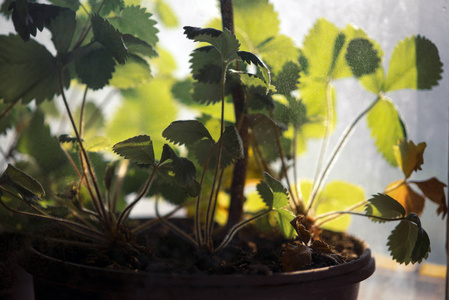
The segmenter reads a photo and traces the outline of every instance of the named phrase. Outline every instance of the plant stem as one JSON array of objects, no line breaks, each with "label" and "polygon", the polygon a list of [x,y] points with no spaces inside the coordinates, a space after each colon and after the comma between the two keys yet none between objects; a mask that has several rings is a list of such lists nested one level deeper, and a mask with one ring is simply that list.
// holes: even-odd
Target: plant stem
[{"label": "plant stem", "polygon": [[[51,216],[37,209],[36,207],[32,206],[32,208],[38,211],[38,213],[34,213],[22,211],[17,210],[6,205],[0,197],[0,204],[6,209],[16,214],[28,216],[54,221],[60,223],[74,232],[79,234],[82,236],[88,236],[93,239],[101,239],[106,241],[104,235],[100,232],[96,230],[75,222],[69,220],[63,219],[57,217]],[[2,190],[12,196],[16,196],[14,194],[10,193],[6,190]],[[18,198],[21,200],[23,199]]]},{"label": "plant stem", "polygon": [[119,229],[121,224],[124,222],[129,211],[145,196],[149,189],[156,173],[159,167],[160,166],[154,165],[151,173],[144,186],[140,192],[132,202],[125,207],[125,208],[120,214],[117,221],[116,228],[117,229]]},{"label": "plant stem", "polygon": [[306,214],[309,212],[313,205],[316,200],[318,192],[320,189],[326,176],[334,162],[339,153],[357,124],[383,97],[379,94],[377,98],[363,111],[359,114],[346,130],[336,147],[333,151],[331,157],[317,181],[311,194],[306,212]]},{"label": "plant stem", "polygon": [[[208,203],[207,212],[209,212],[213,201],[214,192],[218,187],[216,186],[219,172],[221,167],[221,159],[223,148],[223,142],[224,124],[225,96],[225,92],[226,74],[229,63],[224,61],[222,64],[221,85],[221,112],[220,133],[220,137],[218,143],[218,153],[217,164],[214,175],[212,186]],[[208,241],[207,231],[206,229],[204,240]],[[206,214],[206,227],[207,225],[207,221],[208,217]],[[206,245],[206,247],[211,247],[211,245]],[[213,215],[212,218],[213,220]]]},{"label": "plant stem", "polygon": [[[281,144],[280,135],[279,129],[275,123],[273,123],[273,127],[275,135],[276,143],[278,150],[282,166],[281,171],[282,169],[282,175],[286,180],[289,192],[291,197],[292,197],[292,201],[295,206],[296,210],[302,213],[303,209],[298,205],[300,205],[298,200],[297,199],[297,195],[293,192],[291,183],[290,182],[289,177],[287,173],[287,168],[288,170],[285,160],[285,155]],[[272,111],[270,111],[270,119],[274,119]]]},{"label": "plant stem", "polygon": [[[97,183],[95,174],[92,167],[90,160],[85,149],[80,135],[75,122],[69,106],[64,92],[63,81],[63,72],[61,68],[59,68],[59,86],[64,105],[66,109],[68,115],[73,129],[75,133],[81,152],[84,157],[87,167],[90,176],[94,186],[96,197],[93,194],[92,190],[88,185],[88,189],[91,195],[93,204],[96,208],[98,213],[101,217],[103,222],[106,227],[110,228],[110,222],[107,214],[104,205],[98,183]],[[89,182],[88,178],[86,178],[86,182]]]},{"label": "plant stem", "polygon": [[155,210],[157,218],[165,225],[171,229],[179,235],[184,239],[197,247],[201,246],[195,241],[195,240],[182,230],[175,225],[169,222],[167,219],[160,216],[158,206],[159,197],[156,197],[155,202]]},{"label": "plant stem", "polygon": [[86,87],[83,96],[81,108],[80,114],[79,127],[79,134],[82,139],[84,128],[84,118],[86,102],[87,94],[88,90],[88,86],[86,84]]},{"label": "plant stem", "polygon": [[[380,216],[371,215],[360,213],[355,212],[351,211],[336,211],[328,214],[331,215],[329,214],[337,215],[348,214],[352,215],[361,216],[365,217],[372,218],[383,221],[397,221],[408,220],[406,217],[392,218],[378,217]],[[323,222],[318,224],[319,223],[314,224],[318,227],[321,226],[324,222],[323,220]]]},{"label": "plant stem", "polygon": [[264,211],[248,219],[233,226],[228,233],[216,250],[217,252],[226,247],[238,231],[243,227],[247,225],[252,221],[265,215],[271,212],[273,210],[271,209]]},{"label": "plant stem", "polygon": [[[322,226],[322,224],[326,223],[335,219],[339,217],[341,214],[337,212],[328,212],[330,213],[325,213],[315,217],[315,226],[318,227]],[[346,212],[350,212],[358,208],[367,204],[369,202],[366,200],[364,200],[350,207],[345,210]],[[320,222],[316,222],[317,220],[321,220],[319,219],[325,219]]]},{"label": "plant stem", "polygon": [[318,159],[313,182],[314,184],[312,190],[315,190],[315,185],[319,184],[318,183],[318,177],[321,172],[326,152],[329,144],[330,136],[331,129],[333,125],[333,119],[334,113],[332,99],[332,91],[331,78],[326,79],[326,112],[325,131],[321,146],[319,157]]}]

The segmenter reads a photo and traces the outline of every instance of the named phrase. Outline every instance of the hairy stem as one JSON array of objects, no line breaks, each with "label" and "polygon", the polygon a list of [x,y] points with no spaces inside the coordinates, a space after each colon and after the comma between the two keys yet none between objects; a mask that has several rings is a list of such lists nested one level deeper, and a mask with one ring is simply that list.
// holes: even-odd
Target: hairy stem
[{"label": "hairy stem", "polygon": [[197,242],[185,232],[179,228],[175,225],[171,223],[165,218],[161,217],[159,212],[158,205],[159,197],[156,197],[155,202],[155,210],[157,218],[166,226],[168,227],[179,235],[185,240],[188,242],[189,242],[198,247],[199,247],[199,243],[198,245]]},{"label": "hairy stem", "polygon": [[379,95],[365,110],[360,113],[352,123],[346,130],[336,147],[333,151],[331,157],[317,181],[312,191],[307,210],[306,212],[308,213],[312,207],[316,200],[318,192],[321,187],[326,176],[338,155],[354,129],[360,120],[381,100],[381,95]]},{"label": "hairy stem", "polygon": [[[109,228],[110,227],[110,223],[104,204],[97,180],[94,171],[80,135],[72,114],[66,97],[64,92],[63,81],[63,70],[59,67],[59,86],[64,105],[70,120],[70,122],[74,131],[82,154],[86,163],[88,172],[93,184],[95,191],[95,197],[90,187],[88,189],[92,197],[92,201],[97,210],[98,213],[102,218],[103,223]],[[85,181],[89,182],[88,177]]]},{"label": "hairy stem", "polygon": [[116,228],[119,229],[122,223],[123,223],[131,209],[144,197],[150,188],[155,175],[157,171],[159,166],[154,165],[151,173],[144,186],[140,192],[132,202],[125,207],[125,208],[120,214],[117,221]]},{"label": "hairy stem", "polygon": [[264,211],[248,219],[233,226],[228,233],[216,250],[217,252],[226,247],[230,242],[238,231],[248,224],[252,221],[265,215],[266,215],[272,211],[272,208],[268,210]]}]

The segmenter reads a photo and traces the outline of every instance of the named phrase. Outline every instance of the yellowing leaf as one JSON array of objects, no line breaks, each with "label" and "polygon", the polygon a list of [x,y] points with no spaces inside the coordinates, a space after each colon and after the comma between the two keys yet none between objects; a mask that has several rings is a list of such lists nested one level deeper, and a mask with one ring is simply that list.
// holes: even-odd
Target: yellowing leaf
[{"label": "yellowing leaf", "polygon": [[[342,181],[335,180],[329,183],[325,186],[323,190],[319,192],[318,199],[316,203],[315,216],[335,211],[341,211],[365,200],[365,194],[363,189],[359,186]],[[349,227],[351,219],[349,215],[345,215],[334,220],[323,224],[322,228],[335,231],[344,231]]]},{"label": "yellowing leaf", "polygon": [[416,145],[411,141],[407,142],[407,140],[400,140],[398,145],[394,146],[394,155],[398,164],[402,170],[406,178],[409,178],[413,171],[421,170],[421,166],[424,162],[423,158],[423,154],[427,144],[423,142]]},{"label": "yellowing leaf", "polygon": [[434,177],[425,181],[414,181],[410,182],[417,185],[426,197],[430,200],[434,202],[438,205],[437,212],[438,216],[441,212],[444,219],[448,211],[444,189],[447,186]]},{"label": "yellowing leaf", "polygon": [[387,186],[385,193],[400,203],[405,209],[407,214],[411,213],[415,213],[419,215],[421,214],[424,208],[425,202],[425,198],[417,193],[404,181],[400,180],[392,183]]}]

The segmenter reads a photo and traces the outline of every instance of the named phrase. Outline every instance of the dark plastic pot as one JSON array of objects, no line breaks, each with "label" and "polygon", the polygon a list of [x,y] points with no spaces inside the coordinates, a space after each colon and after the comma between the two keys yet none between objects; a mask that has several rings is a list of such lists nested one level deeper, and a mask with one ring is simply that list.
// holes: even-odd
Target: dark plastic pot
[{"label": "dark plastic pot", "polygon": [[236,300],[241,299],[271,299],[320,299],[344,300],[357,299],[359,283],[369,277],[375,271],[375,264],[369,249],[366,247],[359,259],[341,265],[304,271],[268,275],[175,275],[138,273],[98,268],[71,263],[49,257],[32,248],[29,249],[24,265],[27,271],[33,274],[36,300],[43,299],[47,300],[56,299],[118,299],[122,300],[129,299],[209,299],[213,300],[228,299]]},{"label": "dark plastic pot", "polygon": [[30,300],[34,299],[33,290],[33,285],[32,276],[26,272],[23,268],[21,268],[18,262],[18,257],[20,256],[20,252],[24,247],[24,238],[22,235],[8,232],[0,232],[0,299],[5,300]]}]

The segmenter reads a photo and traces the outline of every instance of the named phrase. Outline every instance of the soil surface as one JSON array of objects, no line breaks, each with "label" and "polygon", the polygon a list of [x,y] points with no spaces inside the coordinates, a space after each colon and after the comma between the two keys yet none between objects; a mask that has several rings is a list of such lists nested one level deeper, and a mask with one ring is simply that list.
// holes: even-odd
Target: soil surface
[{"label": "soil surface", "polygon": [[[158,225],[143,233],[138,236],[138,241],[141,246],[138,251],[132,251],[124,247],[90,248],[79,245],[58,243],[48,240],[40,240],[33,243],[34,247],[45,254],[62,260],[94,266],[114,269],[129,270],[140,272],[190,274],[200,273],[209,274],[272,274],[284,271],[281,261],[283,252],[287,244],[295,242],[285,240],[276,232],[260,233],[250,226],[245,227],[242,231],[238,233],[229,246],[214,254],[199,250],[166,227]],[[364,250],[361,242],[346,234],[323,231],[320,239],[333,247],[335,253],[345,261],[350,261],[360,256]],[[302,269],[311,269],[338,264],[334,259],[312,252],[312,263]]]}]

